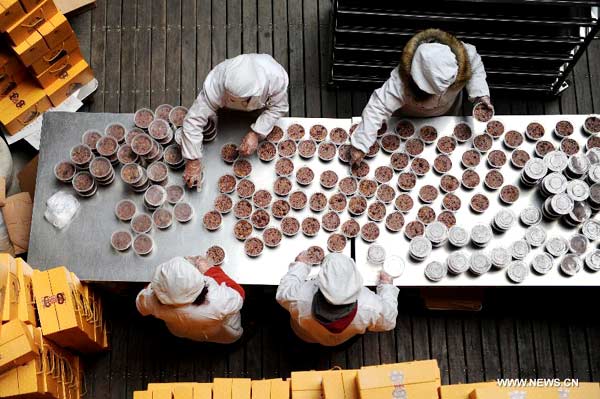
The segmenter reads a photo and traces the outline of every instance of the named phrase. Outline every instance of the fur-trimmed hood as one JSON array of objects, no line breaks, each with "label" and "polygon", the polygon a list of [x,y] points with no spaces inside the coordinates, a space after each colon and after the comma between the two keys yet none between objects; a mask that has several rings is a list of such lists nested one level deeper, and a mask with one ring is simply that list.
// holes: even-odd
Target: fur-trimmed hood
[{"label": "fur-trimmed hood", "polygon": [[455,82],[450,86],[449,90],[456,89],[464,87],[471,77],[471,68],[467,52],[462,42],[452,35],[439,29],[427,29],[416,34],[408,41],[403,50],[399,67],[399,71],[402,78],[406,82],[410,82],[412,86],[416,86],[411,76],[411,67],[413,58],[416,50],[419,45],[425,43],[440,43],[449,46],[456,57],[458,65],[458,70]]}]

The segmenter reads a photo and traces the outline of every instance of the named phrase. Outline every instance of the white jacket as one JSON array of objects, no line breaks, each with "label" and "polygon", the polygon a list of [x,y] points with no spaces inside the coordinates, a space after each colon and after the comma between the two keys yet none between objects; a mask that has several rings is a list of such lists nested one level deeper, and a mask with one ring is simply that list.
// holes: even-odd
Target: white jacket
[{"label": "white jacket", "polygon": [[336,334],[329,331],[312,316],[312,304],[313,298],[318,289],[316,279],[307,280],[311,267],[303,262],[295,262],[290,265],[288,273],[282,278],[276,294],[276,299],[280,305],[289,311],[291,318],[290,323],[293,330],[298,337],[309,343],[318,343],[325,346],[335,346],[343,343],[358,334],[363,334],[367,331],[388,331],[394,329],[398,312],[398,297],[399,289],[391,284],[378,284],[376,294],[364,286],[361,291],[358,298],[358,307],[356,316],[350,324],[343,332]]},{"label": "white jacket", "polygon": [[[432,96],[424,108],[419,106],[410,96],[404,85],[397,66],[392,72],[389,79],[378,89],[374,91],[362,113],[362,119],[351,138],[352,145],[366,154],[377,138],[377,132],[381,127],[383,122],[387,120],[395,111],[400,110],[401,115],[417,117],[430,117],[443,115],[451,108],[460,92],[450,90],[440,96]],[[486,81],[486,72],[480,56],[473,45],[463,43],[470,61],[472,76],[465,86],[470,99],[472,100],[478,97],[489,96],[489,88]]]},{"label": "white jacket", "polygon": [[[288,75],[284,68],[268,54],[243,54],[231,59],[223,61],[210,71],[205,80],[201,91],[191,107],[183,124],[182,147],[183,156],[187,159],[198,159],[202,157],[203,131],[209,119],[216,119],[217,110],[225,107],[226,94],[225,85],[229,71],[236,74],[234,78],[243,79],[252,79],[259,90],[260,94],[255,95],[244,110],[249,111],[265,109],[250,128],[261,135],[268,135],[278,119],[286,115],[289,109],[287,95]],[[247,66],[246,70],[251,71],[252,76],[240,74],[239,70],[243,68]],[[233,79],[230,74],[229,79]]]},{"label": "white jacket", "polygon": [[191,304],[180,306],[165,305],[160,302],[149,285],[138,294],[136,301],[137,310],[144,316],[152,315],[164,321],[170,332],[176,336],[197,341],[204,341],[225,344],[234,342],[242,336],[241,316],[240,311],[244,302],[240,294],[223,283],[219,285],[212,277],[204,276],[208,290],[205,302],[200,305]]}]

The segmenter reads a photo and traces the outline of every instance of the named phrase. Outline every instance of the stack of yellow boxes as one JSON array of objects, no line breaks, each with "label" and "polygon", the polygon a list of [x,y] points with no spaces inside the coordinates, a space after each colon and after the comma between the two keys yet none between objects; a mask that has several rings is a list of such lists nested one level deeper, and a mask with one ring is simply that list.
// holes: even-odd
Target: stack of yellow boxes
[{"label": "stack of yellow boxes", "polygon": [[100,300],[87,285],[82,284],[75,275],[62,267],[41,272],[30,267],[23,259],[0,253],[0,398],[15,398],[80,399],[82,392],[82,371],[79,357],[64,348],[74,349],[80,352],[105,349],[108,345]]},{"label": "stack of yellow boxes", "polygon": [[600,385],[597,383],[579,383],[578,386],[568,387],[536,387],[518,388],[498,387],[497,385],[485,387],[478,387],[469,394],[468,399],[587,399],[600,398]]},{"label": "stack of yellow boxes", "polygon": [[0,0],[0,68],[0,120],[10,135],[16,133],[49,108],[58,105],[79,88],[93,79],[93,72],[82,56],[77,39],[65,16],[60,13],[52,0]]},{"label": "stack of yellow boxes", "polygon": [[134,391],[133,399],[290,399],[290,384],[289,380],[276,379],[251,381],[250,379],[238,378],[215,378],[212,383],[149,383],[146,391]]}]

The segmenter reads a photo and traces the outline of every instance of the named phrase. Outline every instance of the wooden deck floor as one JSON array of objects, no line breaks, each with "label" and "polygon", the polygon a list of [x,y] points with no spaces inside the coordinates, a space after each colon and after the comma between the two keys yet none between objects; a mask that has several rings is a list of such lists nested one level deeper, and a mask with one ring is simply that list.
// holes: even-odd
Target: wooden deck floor
[{"label": "wooden deck floor", "polygon": [[[246,333],[241,343],[225,347],[193,343],[173,338],[159,321],[138,317],[133,304],[133,294],[121,296],[106,295],[111,331],[112,352],[86,360],[86,370],[89,398],[131,398],[131,392],[155,381],[206,381],[217,376],[249,377],[253,378],[287,376],[291,370],[325,369],[336,365],[349,368],[378,363],[430,358],[439,359],[444,383],[472,382],[504,377],[575,377],[584,380],[600,380],[600,321],[591,315],[579,315],[575,311],[596,308],[598,290],[520,289],[488,291],[485,310],[477,314],[425,312],[414,290],[402,290],[400,301],[400,313],[395,331],[383,334],[367,334],[339,348],[324,348],[299,342],[290,331],[285,312],[274,302],[274,290],[248,286],[248,299],[243,312]],[[133,112],[136,108],[164,103],[191,105],[209,69],[224,59],[241,53],[259,52],[272,54],[290,73],[290,115],[295,116],[322,117],[347,117],[359,115],[369,96],[369,90],[331,89],[328,85],[331,0],[138,0],[98,0],[97,8],[72,19],[85,56],[89,60],[100,83],[94,102],[86,107],[90,112]],[[572,86],[558,99],[538,99],[492,93],[499,114],[590,113],[600,111],[600,43],[594,43],[571,75]]]}]

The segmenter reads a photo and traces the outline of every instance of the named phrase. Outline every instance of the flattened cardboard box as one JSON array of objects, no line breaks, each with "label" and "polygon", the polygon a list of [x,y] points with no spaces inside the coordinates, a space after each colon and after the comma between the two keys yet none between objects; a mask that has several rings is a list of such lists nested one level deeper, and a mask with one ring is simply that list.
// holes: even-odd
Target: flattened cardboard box
[{"label": "flattened cardboard box", "polygon": [[13,244],[15,250],[15,254],[19,254],[27,252],[28,248],[33,204],[29,193],[25,192],[8,197],[5,205],[2,209],[3,216],[6,224],[10,240]]},{"label": "flattened cardboard box", "polygon": [[514,388],[498,387],[480,388],[476,389],[470,394],[469,399],[600,399],[600,385],[597,383],[579,383],[579,387],[547,388]]},{"label": "flattened cardboard box", "polygon": [[497,387],[497,382],[485,382],[483,383],[461,384],[448,385],[440,387],[440,399],[469,399],[469,395],[476,389],[481,388],[490,388]]},{"label": "flattened cardboard box", "polygon": [[438,389],[441,384],[440,371],[436,360],[425,360],[412,362],[366,367],[361,368],[358,373],[358,385],[361,399],[377,399],[390,397],[396,397],[393,395],[406,395],[408,399],[414,398],[423,399],[438,399]]}]

